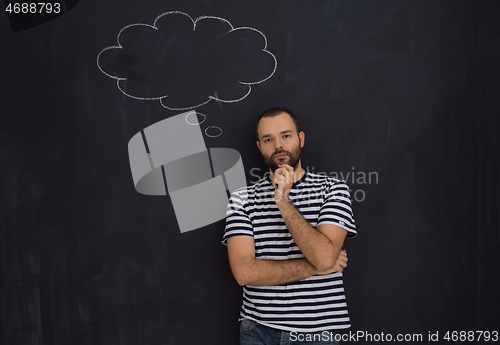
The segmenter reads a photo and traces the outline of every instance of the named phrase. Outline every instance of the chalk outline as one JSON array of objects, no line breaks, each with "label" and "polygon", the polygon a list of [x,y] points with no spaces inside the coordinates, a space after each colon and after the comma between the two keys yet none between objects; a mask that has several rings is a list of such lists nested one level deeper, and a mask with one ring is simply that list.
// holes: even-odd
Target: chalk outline
[{"label": "chalk outline", "polygon": [[[199,107],[206,104],[212,100],[225,103],[233,103],[238,102],[246,98],[252,91],[251,85],[259,84],[267,80],[273,76],[277,68],[277,59],[271,52],[267,50],[267,38],[262,32],[254,28],[248,27],[242,27],[234,28],[230,22],[223,18],[212,16],[201,16],[193,20],[192,17],[185,13],[180,11],[169,11],[159,15],[154,21],[153,25],[141,23],[130,24],[121,29],[117,36],[117,46],[110,46],[103,49],[97,56],[97,64],[102,73],[111,78],[117,80],[117,88],[126,96],[134,99],[143,100],[155,100],[159,99],[162,106],[167,109],[176,111],[189,110]],[[266,78],[257,82],[247,83],[238,81],[240,84],[248,86],[248,92],[241,98],[234,100],[224,100],[212,95],[209,96],[207,101],[197,105],[185,108],[171,108],[166,106],[162,101],[163,99],[168,97],[168,95],[156,97],[139,97],[128,94],[120,87],[120,82],[128,79],[113,76],[105,72],[101,67],[99,63],[100,55],[104,52],[111,49],[123,49],[120,43],[120,36],[123,31],[133,26],[145,26],[157,30],[156,24],[159,19],[169,14],[179,14],[187,16],[193,23],[193,31],[195,31],[197,22],[204,19],[216,19],[227,23],[232,28],[227,33],[237,30],[245,29],[252,30],[262,35],[265,43],[262,51],[272,56],[274,60],[274,68],[271,74]]]},{"label": "chalk outline", "polygon": [[[188,112],[185,118],[186,123],[190,125],[198,126],[205,122],[207,118],[207,116],[199,112],[195,111]],[[209,127],[205,128],[204,132],[207,137],[214,138],[221,136],[223,133],[222,129],[220,127],[216,126],[207,126]],[[203,120],[202,121],[197,123],[193,123],[188,120],[188,117],[191,115],[199,115],[203,116]],[[211,128],[216,128],[220,130],[220,133],[216,135],[212,135],[208,134],[208,130]]]},{"label": "chalk outline", "polygon": [[[217,126],[208,126],[205,130],[205,135],[211,138],[215,138],[221,136],[223,132],[221,128]],[[220,133],[217,135],[211,135],[207,133],[209,132],[207,132],[209,128],[216,128],[220,130]]]},{"label": "chalk outline", "polygon": [[[199,112],[190,112],[186,115],[185,119],[186,123],[188,123],[190,125],[200,125],[206,121],[207,117],[207,116]],[[202,115],[204,117],[202,121],[197,123],[193,123],[187,120],[190,115]]]}]

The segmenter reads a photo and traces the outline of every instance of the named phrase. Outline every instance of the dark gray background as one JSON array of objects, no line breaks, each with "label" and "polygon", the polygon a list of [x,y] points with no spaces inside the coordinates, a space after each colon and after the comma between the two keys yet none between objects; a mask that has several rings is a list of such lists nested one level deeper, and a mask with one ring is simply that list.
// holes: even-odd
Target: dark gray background
[{"label": "dark gray background", "polygon": [[151,1],[82,0],[68,13],[39,26],[13,33],[6,14],[0,15],[0,117],[0,344],[61,344],[76,345],[237,344],[241,289],[231,276],[225,247],[220,244],[224,221],[181,235],[169,197],[143,196],[134,190],[128,159],[127,141],[142,128],[175,114],[154,101],[141,101],[123,97],[112,80],[98,70],[95,57],[103,48],[116,44],[116,35],[126,24],[153,23],[154,18],[165,11],[180,10],[194,18],[205,15],[227,18],[235,27],[246,26],[262,30],[279,65],[274,77],[254,87],[252,93],[241,102],[229,104],[213,102],[196,109],[208,116],[205,125],[221,126],[223,133],[219,138],[204,138],[208,147],[231,147],[241,152],[248,182],[256,181],[250,172],[254,167],[266,171],[254,143],[254,122],[260,111],[272,106],[285,106],[297,113],[306,136],[302,163],[318,172],[378,172],[378,183],[364,184],[348,181],[353,191],[362,189],[366,198],[353,204],[359,236],[345,242],[350,261],[344,276],[353,332],[423,334],[426,344],[428,332],[465,331],[499,331],[500,253],[499,151],[500,73],[500,9],[497,1]]}]

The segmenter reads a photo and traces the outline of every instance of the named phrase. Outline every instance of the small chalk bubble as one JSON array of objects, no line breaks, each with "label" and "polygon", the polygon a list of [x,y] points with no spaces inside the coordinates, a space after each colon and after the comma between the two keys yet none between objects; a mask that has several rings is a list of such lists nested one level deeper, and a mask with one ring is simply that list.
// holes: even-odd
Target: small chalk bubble
[{"label": "small chalk bubble", "polygon": [[[195,111],[188,113],[185,118],[186,122],[191,125],[199,125],[203,123],[206,119],[206,117],[204,114],[197,112],[193,112]],[[199,115],[203,117],[204,118],[200,121],[199,122],[199,117],[196,115]]]},{"label": "small chalk bubble", "polygon": [[221,128],[216,126],[210,126],[205,129],[205,133],[207,136],[212,138],[219,137],[222,133],[223,132]]}]

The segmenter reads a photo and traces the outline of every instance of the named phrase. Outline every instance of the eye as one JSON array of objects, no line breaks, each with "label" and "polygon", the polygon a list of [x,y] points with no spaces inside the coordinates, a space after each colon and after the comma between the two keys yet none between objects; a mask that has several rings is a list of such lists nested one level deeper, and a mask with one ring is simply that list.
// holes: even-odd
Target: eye
[{"label": "eye", "polygon": [[271,139],[269,138],[267,138],[263,140],[265,141],[263,142],[267,143],[271,141]]},{"label": "eye", "polygon": [[286,134],[282,137],[286,138],[290,137],[290,134]]}]

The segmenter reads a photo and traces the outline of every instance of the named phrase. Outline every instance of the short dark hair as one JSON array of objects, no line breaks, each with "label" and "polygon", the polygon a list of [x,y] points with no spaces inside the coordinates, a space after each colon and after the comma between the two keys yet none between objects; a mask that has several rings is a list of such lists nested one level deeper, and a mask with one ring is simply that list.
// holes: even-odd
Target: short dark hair
[{"label": "short dark hair", "polygon": [[297,118],[293,113],[291,110],[281,107],[274,107],[264,111],[259,117],[255,128],[256,132],[257,140],[261,141],[260,140],[258,132],[258,127],[260,122],[262,118],[269,117],[274,117],[282,113],[285,113],[289,115],[294,123],[295,126],[297,131],[297,135],[300,131],[299,126]]}]

